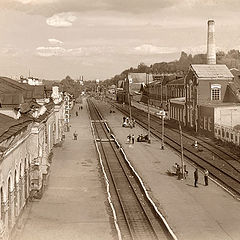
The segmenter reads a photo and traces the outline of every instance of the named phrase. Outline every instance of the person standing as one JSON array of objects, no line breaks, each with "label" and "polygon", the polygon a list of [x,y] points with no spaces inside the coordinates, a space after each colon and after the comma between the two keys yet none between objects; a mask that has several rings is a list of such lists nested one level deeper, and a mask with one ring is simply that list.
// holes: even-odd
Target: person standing
[{"label": "person standing", "polygon": [[132,143],[133,145],[135,141],[134,134],[132,134]]},{"label": "person standing", "polygon": [[73,133],[73,139],[76,140],[77,140],[77,137],[78,135],[76,131]]},{"label": "person standing", "polygon": [[125,122],[126,118],[127,117],[123,116],[123,124]]},{"label": "person standing", "polygon": [[130,145],[131,141],[131,137],[130,133],[127,137],[127,141]]},{"label": "person standing", "polygon": [[176,168],[176,174],[179,181],[181,177],[181,169],[179,165],[177,163]]},{"label": "person standing", "polygon": [[135,127],[135,119],[133,119],[132,122],[132,126]]},{"label": "person standing", "polygon": [[197,187],[198,179],[198,169],[196,168],[194,172],[194,186]]},{"label": "person standing", "polygon": [[205,186],[208,186],[208,179],[209,173],[207,169],[205,169],[204,172],[204,178]]}]

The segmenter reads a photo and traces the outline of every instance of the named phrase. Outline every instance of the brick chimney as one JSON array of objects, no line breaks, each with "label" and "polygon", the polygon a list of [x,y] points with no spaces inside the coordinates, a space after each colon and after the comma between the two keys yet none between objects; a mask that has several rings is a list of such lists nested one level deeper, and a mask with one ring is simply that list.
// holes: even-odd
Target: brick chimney
[{"label": "brick chimney", "polygon": [[216,54],[215,37],[215,24],[214,20],[209,20],[208,23],[208,27],[207,44],[207,64],[216,64]]}]

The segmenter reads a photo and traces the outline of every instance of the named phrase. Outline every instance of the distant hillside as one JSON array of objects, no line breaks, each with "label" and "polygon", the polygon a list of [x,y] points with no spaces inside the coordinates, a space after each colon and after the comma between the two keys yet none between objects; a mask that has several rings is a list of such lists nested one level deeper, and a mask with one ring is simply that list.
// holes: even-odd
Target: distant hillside
[{"label": "distant hillside", "polygon": [[[165,62],[155,63],[149,66],[143,63],[140,63],[136,69],[132,67],[123,71],[121,74],[117,75],[110,79],[104,80],[104,84],[108,85],[117,84],[118,80],[123,80],[129,72],[154,73],[175,73],[181,75],[185,74],[186,73],[188,69],[190,64],[205,64],[206,62],[206,54],[198,54],[193,56],[184,52],[181,52],[181,55],[179,59],[171,62]],[[225,64],[230,68],[235,68],[240,69],[240,51],[238,50],[232,49],[226,53],[222,51],[217,52],[217,64]]]}]

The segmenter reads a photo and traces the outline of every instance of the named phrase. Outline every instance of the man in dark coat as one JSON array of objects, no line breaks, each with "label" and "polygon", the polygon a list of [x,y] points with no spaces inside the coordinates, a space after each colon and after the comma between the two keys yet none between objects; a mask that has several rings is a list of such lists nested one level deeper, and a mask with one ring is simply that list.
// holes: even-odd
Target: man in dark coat
[{"label": "man in dark coat", "polygon": [[194,172],[194,186],[197,187],[198,177],[198,169],[196,168]]},{"label": "man in dark coat", "polygon": [[205,169],[204,172],[204,178],[205,186],[208,186],[208,177],[209,173],[207,169]]}]

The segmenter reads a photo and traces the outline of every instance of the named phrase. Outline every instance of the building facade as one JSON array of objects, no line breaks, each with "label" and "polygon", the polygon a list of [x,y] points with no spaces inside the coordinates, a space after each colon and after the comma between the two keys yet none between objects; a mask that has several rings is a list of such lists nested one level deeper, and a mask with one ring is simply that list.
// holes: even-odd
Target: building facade
[{"label": "building facade", "polygon": [[[50,98],[41,100],[41,105],[34,99],[31,101],[27,100],[18,102],[14,102],[13,106],[3,104],[0,108],[0,202],[0,239],[6,240],[8,239],[28,201],[35,198],[41,198],[48,175],[51,162],[52,151],[53,147],[63,142],[65,111],[65,102],[62,98],[62,94],[55,88],[55,95]],[[8,79],[4,83],[4,79],[0,79],[3,83],[2,86],[13,95],[18,93],[18,89],[21,93],[23,89],[19,89],[19,83],[15,83]]]}]

